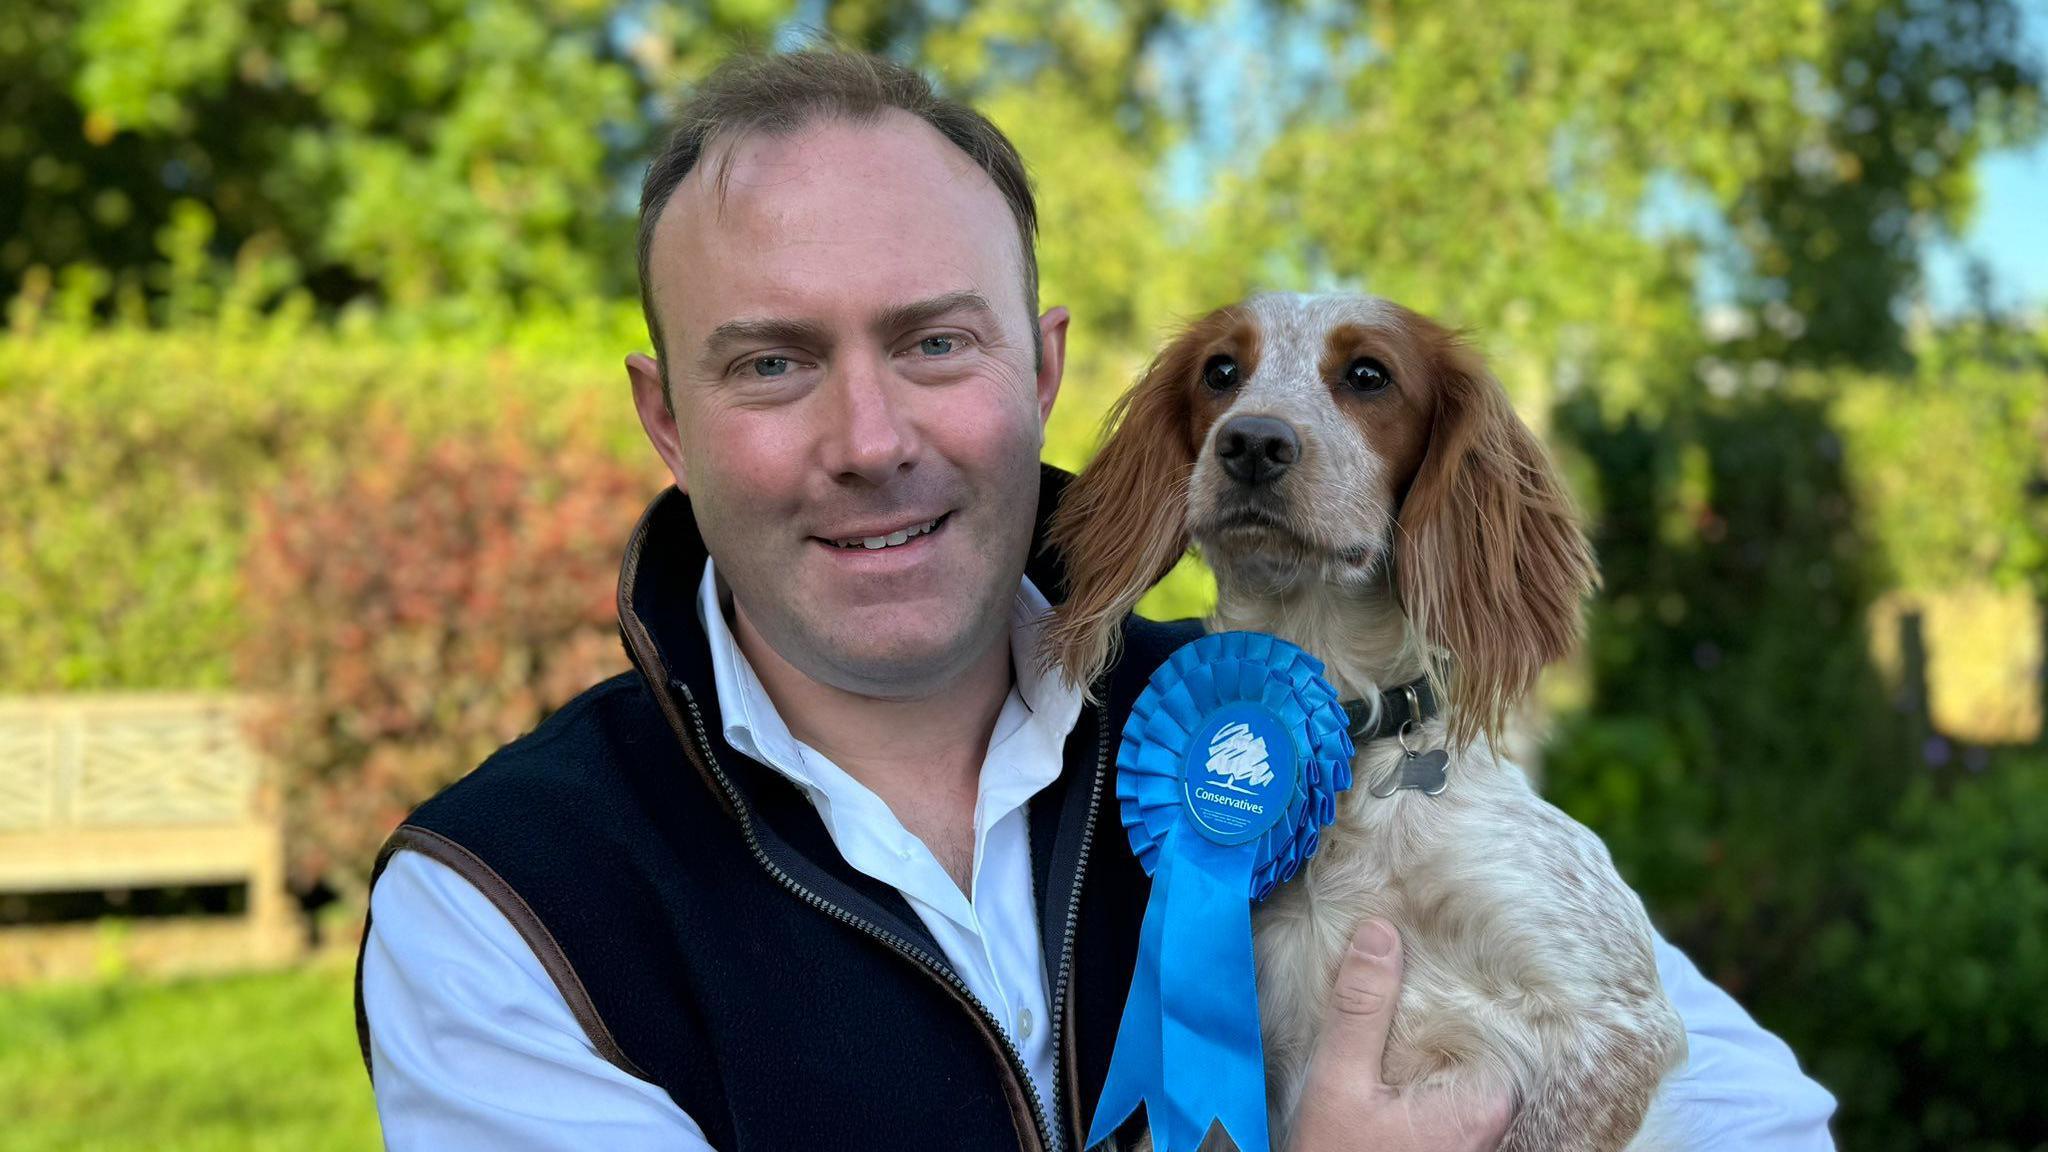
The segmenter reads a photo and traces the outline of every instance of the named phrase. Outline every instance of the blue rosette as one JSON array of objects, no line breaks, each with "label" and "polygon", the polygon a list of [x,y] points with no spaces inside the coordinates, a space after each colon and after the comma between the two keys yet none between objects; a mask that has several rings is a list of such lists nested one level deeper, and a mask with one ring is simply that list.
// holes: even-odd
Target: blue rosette
[{"label": "blue rosette", "polygon": [[1191,1152],[1218,1121],[1242,1152],[1263,1152],[1269,1145],[1250,918],[1251,906],[1296,873],[1317,847],[1320,830],[1334,819],[1336,794],[1350,786],[1353,747],[1346,715],[1316,658],[1287,642],[1258,632],[1209,634],[1175,651],[1154,673],[1126,720],[1118,755],[1117,796],[1132,850],[1154,883],[1141,930],[1139,955],[1110,1068],[1087,1143],[1099,1143],[1143,1102],[1156,1152]]}]

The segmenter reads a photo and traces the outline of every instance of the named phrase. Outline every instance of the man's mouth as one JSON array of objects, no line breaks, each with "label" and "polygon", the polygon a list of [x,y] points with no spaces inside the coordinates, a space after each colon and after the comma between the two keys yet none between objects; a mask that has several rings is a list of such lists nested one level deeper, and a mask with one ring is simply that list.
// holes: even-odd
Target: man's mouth
[{"label": "man's mouth", "polygon": [[951,511],[934,519],[904,526],[874,535],[865,535],[836,538],[820,538],[839,549],[877,551],[899,546],[936,531],[950,519]]}]

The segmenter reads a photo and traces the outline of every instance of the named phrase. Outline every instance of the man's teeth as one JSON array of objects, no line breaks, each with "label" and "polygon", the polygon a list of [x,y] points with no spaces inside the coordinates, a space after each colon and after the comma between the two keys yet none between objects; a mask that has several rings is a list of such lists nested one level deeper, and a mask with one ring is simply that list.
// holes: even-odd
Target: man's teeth
[{"label": "man's teeth", "polygon": [[835,545],[842,548],[864,548],[870,550],[876,550],[904,543],[908,540],[931,531],[939,522],[935,520],[882,536],[867,537],[848,541],[834,541]]}]

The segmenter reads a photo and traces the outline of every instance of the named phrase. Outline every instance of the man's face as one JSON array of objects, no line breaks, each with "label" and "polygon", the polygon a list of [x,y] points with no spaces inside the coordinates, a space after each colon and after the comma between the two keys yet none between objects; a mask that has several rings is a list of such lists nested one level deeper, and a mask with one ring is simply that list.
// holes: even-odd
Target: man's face
[{"label": "man's face", "polygon": [[[1006,201],[966,155],[917,118],[893,111],[869,126],[824,119],[791,133],[738,139],[722,204],[708,162],[691,171],[663,211],[653,239],[650,275],[664,337],[674,422],[662,411],[657,366],[643,356],[628,359],[643,422],[691,502],[699,528],[746,626],[810,678],[867,696],[923,696],[957,679],[1004,634],[1033,531],[1043,427],[1060,382],[1066,315],[1058,308],[1034,322],[1024,298],[1021,244]],[[1033,322],[1045,338],[1043,366],[1033,371]]]}]

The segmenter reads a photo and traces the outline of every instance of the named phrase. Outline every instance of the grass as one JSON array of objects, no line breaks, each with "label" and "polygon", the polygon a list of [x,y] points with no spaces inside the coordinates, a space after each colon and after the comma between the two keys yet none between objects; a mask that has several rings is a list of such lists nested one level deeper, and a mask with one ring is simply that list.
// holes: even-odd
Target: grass
[{"label": "grass", "polygon": [[160,983],[126,980],[80,986],[0,990],[0,1152],[128,1152],[223,1152],[227,1150],[310,1152],[374,1149],[380,1147],[372,1095],[356,1050],[349,967],[331,961],[290,971]]}]

